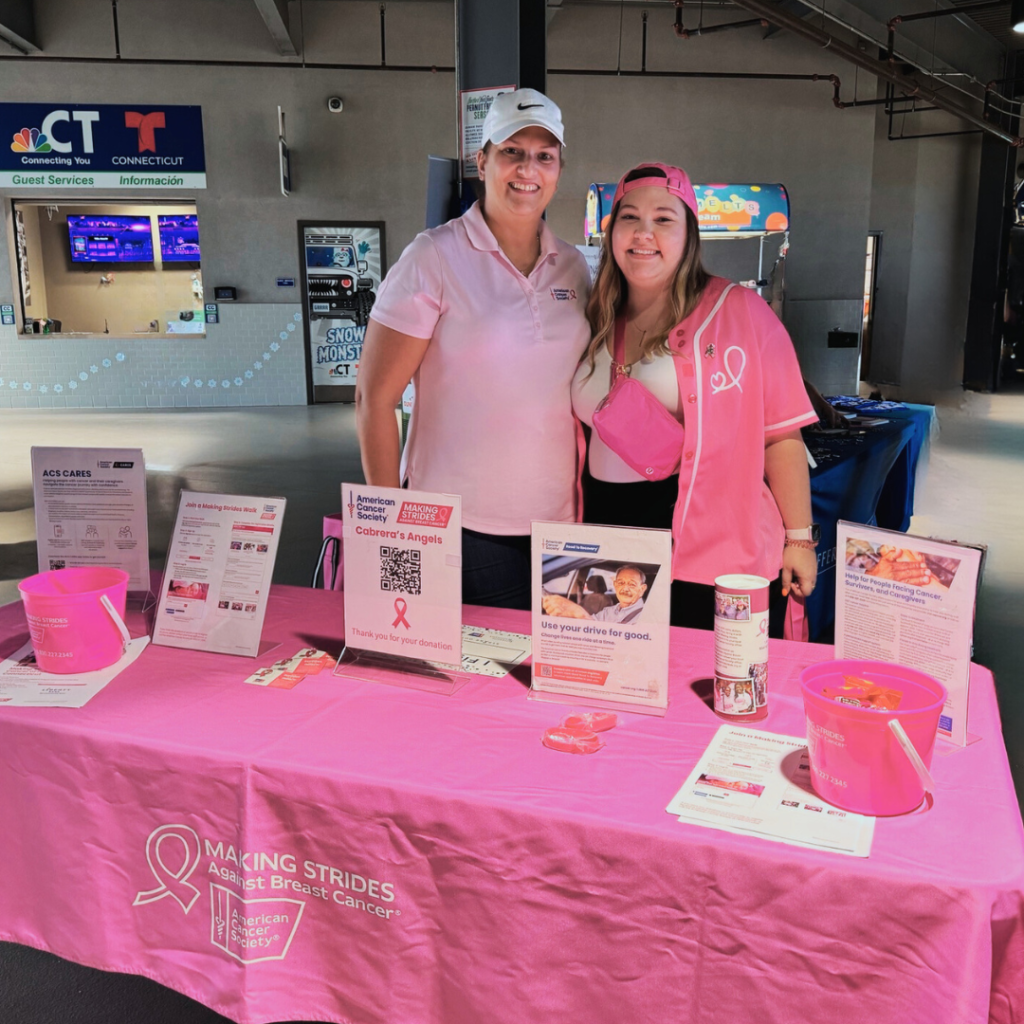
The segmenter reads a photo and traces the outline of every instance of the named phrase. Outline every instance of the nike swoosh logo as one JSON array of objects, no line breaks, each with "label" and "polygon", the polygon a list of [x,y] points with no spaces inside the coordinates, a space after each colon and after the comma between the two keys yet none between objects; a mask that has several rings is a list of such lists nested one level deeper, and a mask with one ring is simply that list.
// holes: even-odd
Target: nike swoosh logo
[{"label": "nike swoosh logo", "polygon": [[543,104],[529,104],[525,105],[520,103],[516,109],[523,110],[543,107]]}]

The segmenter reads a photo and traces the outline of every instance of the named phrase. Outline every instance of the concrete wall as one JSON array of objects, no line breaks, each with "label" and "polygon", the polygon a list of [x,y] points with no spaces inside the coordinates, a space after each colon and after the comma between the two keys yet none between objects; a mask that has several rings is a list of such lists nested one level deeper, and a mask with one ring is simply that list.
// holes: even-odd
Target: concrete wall
[{"label": "concrete wall", "polygon": [[[933,402],[961,386],[981,148],[980,135],[970,135],[888,141],[888,120],[881,111],[877,116],[870,217],[871,229],[881,231],[873,340],[869,379],[887,386],[886,395],[918,402]],[[907,134],[963,130],[963,123],[936,113],[895,121],[894,128]]]},{"label": "concrete wall", "polygon": [[[555,230],[570,241],[581,241],[585,190],[591,181],[612,180],[641,158],[679,162],[699,181],[780,181],[788,187],[792,204],[792,248],[787,265],[788,323],[808,375],[826,391],[855,389],[857,352],[827,349],[828,328],[857,329],[866,236],[871,229],[884,231],[875,344],[879,379],[902,384],[909,398],[956,382],[967,288],[977,151],[973,138],[890,144],[876,130],[875,107],[836,110],[828,82],[616,76],[641,67],[641,10],[598,5],[563,8],[549,22],[548,67],[603,75],[550,74],[547,89],[563,107],[567,126],[566,171],[548,217]],[[303,67],[301,58],[280,58],[251,0],[123,0],[118,4],[121,58],[146,61],[174,58],[250,62],[231,65],[92,64],[0,59],[0,92],[6,101],[200,104],[203,108],[209,188],[154,197],[195,200],[200,218],[207,294],[217,285],[235,285],[241,305],[298,303],[298,289],[279,289],[277,277],[298,278],[298,219],[384,220],[389,264],[423,225],[427,155],[455,152],[456,107],[452,73]],[[759,28],[681,40],[672,33],[672,8],[648,9],[647,71],[840,75],[846,99],[852,96],[853,70],[831,55],[780,32],[764,40]],[[380,64],[380,5],[370,0],[292,2],[293,34],[308,64]],[[111,10],[108,0],[47,0],[38,11],[39,40],[45,56],[115,57]],[[387,64],[449,66],[453,60],[452,7],[446,3],[396,3],[387,4]],[[756,245],[726,241],[705,247],[710,268],[735,278],[756,273]],[[276,105],[287,110],[295,192],[289,199],[278,194]],[[30,356],[39,342],[15,338],[0,348],[0,372]],[[15,284],[6,249],[0,248],[0,301],[11,301]],[[59,376],[73,374],[79,361],[70,340]],[[206,345],[201,354],[219,376],[218,350]],[[733,20],[736,12],[707,9],[705,21]],[[345,98],[343,115],[327,112],[329,95]],[[860,74],[859,95],[872,94],[875,81]],[[193,359],[175,368],[179,376],[197,376]],[[52,198],[25,190],[8,190],[14,197]],[[936,305],[930,292],[938,280],[944,291]],[[297,396],[285,380],[273,393]],[[126,346],[141,344],[121,332]],[[687,25],[699,15],[687,9]]]}]

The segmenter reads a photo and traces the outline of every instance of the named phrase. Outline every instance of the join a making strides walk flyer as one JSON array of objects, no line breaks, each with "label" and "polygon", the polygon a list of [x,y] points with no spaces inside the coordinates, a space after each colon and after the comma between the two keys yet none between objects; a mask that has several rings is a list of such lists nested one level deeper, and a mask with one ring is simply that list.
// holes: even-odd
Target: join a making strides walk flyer
[{"label": "join a making strides walk flyer", "polygon": [[344,525],[345,648],[460,667],[462,654],[461,500],[459,496],[356,484],[341,484]]},{"label": "join a making strides walk flyer", "polygon": [[659,715],[667,710],[671,568],[671,536],[669,531],[538,522],[532,523],[532,613],[533,649],[532,698],[567,703],[593,704]]}]

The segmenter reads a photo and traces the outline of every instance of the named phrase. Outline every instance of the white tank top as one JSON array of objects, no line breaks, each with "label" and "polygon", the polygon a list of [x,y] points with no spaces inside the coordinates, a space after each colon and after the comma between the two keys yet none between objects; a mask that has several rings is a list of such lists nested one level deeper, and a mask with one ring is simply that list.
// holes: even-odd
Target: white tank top
[{"label": "white tank top", "polygon": [[[576,416],[590,428],[593,424],[593,415],[597,407],[608,393],[610,385],[611,357],[605,345],[596,353],[594,373],[587,378],[589,367],[587,360],[580,364],[572,383],[572,404]],[[641,382],[668,411],[682,421],[678,381],[672,355],[663,355],[646,358],[632,365],[632,378]],[[628,483],[648,479],[635,471],[602,442],[596,431],[592,431],[590,436],[589,457],[589,472],[596,479],[612,483]]]}]

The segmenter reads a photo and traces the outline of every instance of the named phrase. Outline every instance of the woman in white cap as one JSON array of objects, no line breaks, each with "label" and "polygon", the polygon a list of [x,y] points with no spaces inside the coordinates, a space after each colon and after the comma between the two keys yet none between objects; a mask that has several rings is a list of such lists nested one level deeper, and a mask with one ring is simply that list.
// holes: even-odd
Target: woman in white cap
[{"label": "woman in white cap", "polygon": [[[463,525],[463,600],[468,603],[530,608],[530,525],[532,520],[571,521],[576,517],[575,485],[577,449],[569,388],[579,360],[591,336],[585,312],[590,277],[583,257],[572,246],[554,237],[542,217],[556,191],[561,170],[564,133],[560,109],[540,91],[523,89],[498,96],[487,113],[477,165],[485,195],[461,217],[418,235],[386,276],[374,305],[365,339],[356,394],[357,422],[364,473],[369,484],[461,494]],[[411,378],[417,394],[405,450],[401,452],[394,408]]]}]

